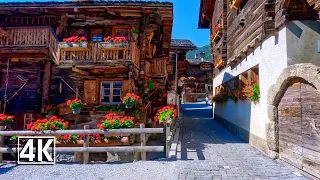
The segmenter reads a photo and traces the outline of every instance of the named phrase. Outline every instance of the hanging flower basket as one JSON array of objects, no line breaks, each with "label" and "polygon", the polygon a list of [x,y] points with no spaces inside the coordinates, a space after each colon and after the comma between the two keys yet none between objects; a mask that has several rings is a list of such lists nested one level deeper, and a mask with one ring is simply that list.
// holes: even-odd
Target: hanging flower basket
[{"label": "hanging flower basket", "polygon": [[86,103],[82,103],[82,101],[80,99],[76,98],[72,100],[68,100],[67,103],[67,105],[70,106],[71,110],[72,109],[73,114],[78,114],[80,113],[82,108],[84,108],[85,104]]},{"label": "hanging flower basket", "polygon": [[81,110],[81,108],[72,108],[73,115],[74,114],[80,114]]},{"label": "hanging flower basket", "polygon": [[126,108],[130,108],[130,109],[134,107],[137,103],[138,99],[139,101],[140,96],[138,96],[133,93],[127,93],[125,97],[123,98],[122,103],[124,103],[126,106]]}]

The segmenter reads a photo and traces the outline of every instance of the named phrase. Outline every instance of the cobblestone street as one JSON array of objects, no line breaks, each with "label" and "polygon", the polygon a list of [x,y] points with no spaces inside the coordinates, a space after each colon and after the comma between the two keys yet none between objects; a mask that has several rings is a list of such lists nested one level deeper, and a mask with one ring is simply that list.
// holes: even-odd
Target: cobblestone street
[{"label": "cobblestone street", "polygon": [[179,147],[178,160],[176,166],[179,175],[179,179],[218,179],[300,179],[308,179],[300,175],[295,169],[294,169],[277,160],[273,160],[243,141],[224,128],[218,123],[212,119],[212,111],[211,106],[205,107],[205,104],[184,104],[183,115],[184,115],[180,137],[181,139],[181,146]]},{"label": "cobblestone street", "polygon": [[[181,143],[178,147],[177,161],[169,161],[165,159],[148,161],[143,161],[124,163],[94,163],[85,165],[72,163],[66,164],[61,163],[53,166],[45,166],[33,165],[27,166],[12,164],[0,164],[0,179],[13,179],[26,180],[30,179],[39,180],[53,179],[62,180],[78,180],[83,179],[94,180],[98,179],[105,180],[172,180],[203,180],[230,179],[239,180],[246,179],[250,180],[263,179],[276,179],[280,180],[287,179],[308,179],[300,174],[297,170],[287,165],[280,161],[273,160],[232,134],[218,123],[212,119],[212,108],[203,104],[188,104],[184,106],[183,118],[180,133]],[[81,176],[76,175],[81,171]]]}]

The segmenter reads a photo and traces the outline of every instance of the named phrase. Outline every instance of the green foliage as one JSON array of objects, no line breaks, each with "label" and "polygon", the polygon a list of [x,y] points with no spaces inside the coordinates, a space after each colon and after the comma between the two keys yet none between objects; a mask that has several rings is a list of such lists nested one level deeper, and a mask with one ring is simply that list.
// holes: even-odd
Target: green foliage
[{"label": "green foliage", "polygon": [[128,120],[124,121],[119,120],[109,121],[107,120],[102,123],[102,124],[104,127],[104,129],[114,129],[129,128],[133,128],[134,126],[134,122],[132,120]]},{"label": "green foliage", "polygon": [[188,59],[193,59],[195,58],[195,54],[198,54],[200,58],[200,54],[202,51],[205,52],[204,60],[210,61],[214,60],[213,59],[211,55],[210,45],[205,45],[207,46],[200,47],[199,46],[197,50],[189,51],[187,52],[186,57]]},{"label": "green foliage", "polygon": [[95,111],[100,111],[107,112],[111,110],[113,111],[111,112],[119,112],[124,111],[125,107],[125,105],[124,104],[121,104],[117,105],[113,105],[97,106],[93,106],[92,110]]},{"label": "green foliage", "polygon": [[135,28],[133,28],[132,30],[131,28],[131,33],[134,34],[138,34],[139,32],[139,30]]}]

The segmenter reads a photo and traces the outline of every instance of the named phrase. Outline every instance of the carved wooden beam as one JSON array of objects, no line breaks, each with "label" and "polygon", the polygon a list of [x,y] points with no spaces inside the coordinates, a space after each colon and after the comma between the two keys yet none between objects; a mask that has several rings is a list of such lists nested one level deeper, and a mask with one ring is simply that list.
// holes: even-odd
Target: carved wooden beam
[{"label": "carved wooden beam", "polygon": [[121,11],[120,16],[125,17],[142,17],[142,14],[141,13],[127,12],[122,12]]},{"label": "carved wooden beam", "polygon": [[112,10],[110,8],[106,8],[106,12],[112,15],[116,16],[120,16],[120,13]]},{"label": "carved wooden beam", "polygon": [[82,70],[75,67],[73,67],[72,70],[74,72],[76,72],[83,75],[87,76],[90,74],[86,71]]}]

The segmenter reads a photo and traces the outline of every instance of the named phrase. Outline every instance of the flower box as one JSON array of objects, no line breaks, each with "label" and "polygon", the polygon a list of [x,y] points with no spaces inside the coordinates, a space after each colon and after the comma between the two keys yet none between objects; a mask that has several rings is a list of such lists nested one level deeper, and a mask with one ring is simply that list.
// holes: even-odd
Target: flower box
[{"label": "flower box", "polygon": [[215,68],[217,68],[221,67],[224,63],[222,57],[221,53],[213,63]]},{"label": "flower box", "polygon": [[98,44],[98,48],[103,49],[128,49],[129,46],[127,42],[117,43],[119,42],[99,42]]},{"label": "flower box", "polygon": [[235,10],[239,10],[243,2],[243,0],[230,0],[230,8]]},{"label": "flower box", "polygon": [[[113,146],[127,146],[133,144],[134,138],[133,136],[125,136],[120,139],[104,139],[100,142],[97,142],[89,141],[89,147],[96,147]],[[78,140],[74,141],[68,142],[55,141],[56,148],[57,147],[82,147],[84,143],[84,140]]]},{"label": "flower box", "polygon": [[79,48],[83,50],[83,49],[87,49],[87,42],[76,43],[72,42],[59,42],[59,48],[63,49],[67,49],[74,50],[79,49]]},{"label": "flower box", "polygon": [[218,43],[221,38],[222,34],[222,30],[218,30],[218,31],[214,36],[212,39],[213,44],[214,43]]}]

